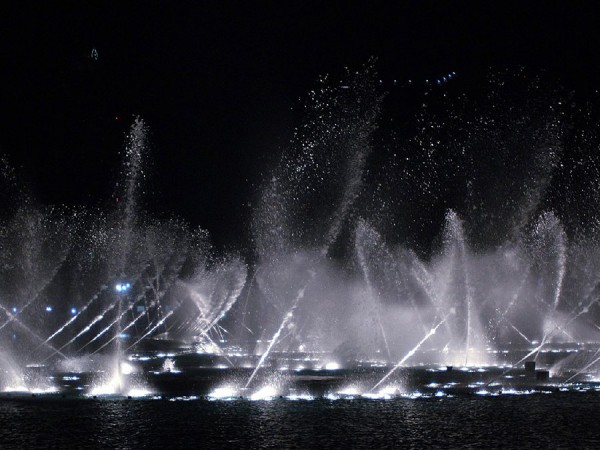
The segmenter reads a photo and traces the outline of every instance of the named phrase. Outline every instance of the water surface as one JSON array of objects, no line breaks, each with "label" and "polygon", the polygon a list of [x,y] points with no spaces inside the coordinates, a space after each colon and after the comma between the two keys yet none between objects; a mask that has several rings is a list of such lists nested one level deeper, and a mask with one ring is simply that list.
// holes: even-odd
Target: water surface
[{"label": "water surface", "polygon": [[72,448],[79,447],[130,448],[147,447],[172,448],[256,447],[271,448],[308,448],[312,447],[375,448],[391,447],[508,448],[598,448],[600,444],[600,392],[579,393],[578,392],[491,397],[463,396],[449,398],[370,400],[326,400],[221,401],[115,400],[57,400],[3,401],[0,405],[0,447],[5,448],[32,448],[37,447]]}]

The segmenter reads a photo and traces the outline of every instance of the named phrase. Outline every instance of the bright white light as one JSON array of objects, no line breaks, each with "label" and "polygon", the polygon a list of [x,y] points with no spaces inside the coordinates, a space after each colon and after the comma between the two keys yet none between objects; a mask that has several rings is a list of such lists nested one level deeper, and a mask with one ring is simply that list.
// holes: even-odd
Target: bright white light
[{"label": "bright white light", "polygon": [[410,399],[417,399],[422,397],[423,395],[421,392],[417,391],[415,391],[415,392],[404,395],[403,396]]},{"label": "bright white light", "polygon": [[286,397],[289,400],[294,400],[292,401],[299,400],[305,400],[307,401],[314,400],[314,397],[309,394],[291,394]]},{"label": "bright white light", "polygon": [[8,386],[3,389],[3,392],[9,392],[7,393],[18,392],[28,392],[28,388],[25,386]]},{"label": "bright white light", "polygon": [[372,399],[382,399],[386,400],[392,398],[392,395],[396,394],[397,390],[397,388],[393,386],[386,386],[378,392],[375,393],[371,392],[363,393],[361,396],[365,398]]},{"label": "bright white light", "polygon": [[34,394],[48,394],[58,392],[58,389],[55,387],[47,387],[43,388],[35,388],[29,389],[29,393],[30,392]]},{"label": "bright white light", "polygon": [[121,371],[122,374],[127,375],[131,374],[135,372],[135,367],[130,364],[126,362],[122,362],[120,365]]},{"label": "bright white light", "polygon": [[387,386],[380,390],[380,394],[385,395],[393,395],[397,393],[398,389],[394,386]]},{"label": "bright white light", "polygon": [[325,367],[326,370],[338,370],[340,369],[340,365],[338,363],[334,362],[330,362],[326,364]]},{"label": "bright white light", "polygon": [[52,312],[53,309],[52,306],[48,306],[50,305],[46,306],[45,310],[47,311],[45,312]]},{"label": "bright white light", "polygon": [[214,399],[223,399],[232,398],[236,396],[236,391],[233,387],[227,386],[223,387],[221,387],[214,390],[210,393],[208,397]]},{"label": "bright white light", "polygon": [[153,392],[143,388],[132,388],[128,393],[127,395],[131,397],[136,397],[136,398],[149,396],[153,394]]},{"label": "bright white light", "polygon": [[17,311],[17,307],[13,307],[12,310],[13,313],[17,313],[18,309]]},{"label": "bright white light", "polygon": [[362,394],[362,397],[370,399],[377,399],[381,400],[382,399],[386,399],[386,400],[391,398],[391,396],[386,394],[378,393],[372,393],[368,392]]},{"label": "bright white light", "polygon": [[112,379],[108,383],[101,385],[94,386],[91,390],[87,395],[90,396],[100,396],[113,395],[119,393],[120,388],[121,384],[121,376],[116,371]]},{"label": "bright white light", "polygon": [[176,397],[168,400],[173,402],[176,401],[193,401],[198,400],[198,397],[196,396],[184,396],[182,397]]},{"label": "bright white light", "polygon": [[77,309],[74,307],[72,307],[70,311],[72,315],[76,315],[77,313]]},{"label": "bright white light", "polygon": [[271,400],[275,396],[277,392],[273,386],[265,386],[250,396],[250,400],[256,401],[257,400]]},{"label": "bright white light", "polygon": [[103,385],[94,387],[89,393],[88,395],[91,396],[98,396],[111,395],[117,393],[117,386],[116,386],[111,383],[110,383]]},{"label": "bright white light", "polygon": [[338,394],[348,396],[355,396],[360,394],[357,388],[353,387],[347,387],[340,391],[338,391]]}]

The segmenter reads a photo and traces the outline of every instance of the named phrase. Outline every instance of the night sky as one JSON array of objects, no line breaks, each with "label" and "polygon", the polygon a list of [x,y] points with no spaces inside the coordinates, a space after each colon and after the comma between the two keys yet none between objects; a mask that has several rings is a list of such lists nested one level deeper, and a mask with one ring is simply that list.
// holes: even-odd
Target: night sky
[{"label": "night sky", "polygon": [[[218,246],[237,245],[248,233],[249,216],[261,186],[299,122],[302,100],[321,74],[341,75],[345,67],[358,67],[374,56],[381,80],[423,80],[456,71],[458,84],[467,90],[471,82],[484,78],[490,67],[500,69],[525,65],[530,71],[545,71],[548,78],[587,95],[600,83],[600,4],[596,2],[429,2],[361,2],[173,2],[41,2],[12,1],[0,5],[0,100],[0,148],[34,197],[44,204],[105,206],[111,202],[126,133],[135,114],[144,118],[152,130],[151,161],[146,207],[160,214],[174,214],[209,230]],[[411,115],[416,102],[406,100],[403,113]],[[390,87],[390,97],[406,95]],[[97,61],[90,56],[97,49]]]}]

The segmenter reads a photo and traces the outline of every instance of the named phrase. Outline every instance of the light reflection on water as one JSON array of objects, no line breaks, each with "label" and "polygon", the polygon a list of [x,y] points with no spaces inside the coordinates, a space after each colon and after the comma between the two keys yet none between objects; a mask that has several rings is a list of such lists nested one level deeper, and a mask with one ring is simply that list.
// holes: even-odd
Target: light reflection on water
[{"label": "light reflection on water", "polygon": [[[529,446],[570,447],[576,441],[580,448],[600,445],[600,430],[597,426],[597,409],[600,402],[600,393],[589,391],[585,394],[559,393],[548,395],[516,395],[512,392],[493,397],[472,396],[413,398],[399,396],[386,400],[356,398],[352,400],[333,401],[321,398],[305,401],[276,398],[272,401],[207,401],[191,398],[175,402],[157,400],[10,401],[0,401],[0,422],[11,425],[0,428],[0,443],[4,449],[34,447],[43,441],[46,446],[69,447],[76,443],[80,447],[134,447],[197,448],[201,443],[203,447],[266,447],[279,448],[294,447],[309,448],[317,444],[323,447],[365,447],[372,448],[398,446],[426,447],[439,446],[469,446],[522,448]],[[556,420],[557,411],[562,419]]]}]

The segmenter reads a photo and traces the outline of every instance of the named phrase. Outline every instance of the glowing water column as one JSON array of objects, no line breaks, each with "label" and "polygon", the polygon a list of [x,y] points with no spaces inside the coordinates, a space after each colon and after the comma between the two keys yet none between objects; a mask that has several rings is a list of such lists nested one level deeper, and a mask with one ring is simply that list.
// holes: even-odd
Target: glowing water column
[{"label": "glowing water column", "polygon": [[120,282],[115,285],[116,296],[116,300],[118,305],[117,320],[117,333],[116,366],[116,374],[118,385],[118,389],[120,393],[122,390],[122,384],[121,355],[122,350],[121,341],[122,338],[121,333],[121,321],[122,307],[123,301],[127,299],[127,292],[131,287],[130,283]]}]

